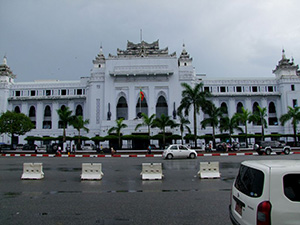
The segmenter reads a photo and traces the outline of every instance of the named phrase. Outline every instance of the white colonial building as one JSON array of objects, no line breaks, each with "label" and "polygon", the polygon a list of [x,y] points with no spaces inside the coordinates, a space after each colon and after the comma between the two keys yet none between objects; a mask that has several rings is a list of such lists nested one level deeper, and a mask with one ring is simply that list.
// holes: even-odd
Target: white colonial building
[{"label": "white colonial building", "polygon": [[[122,131],[123,134],[146,133],[147,127],[135,131],[136,124],[141,123],[138,115],[141,111],[149,115],[156,114],[159,118],[162,113],[177,121],[176,110],[180,103],[182,90],[181,83],[186,83],[193,85],[198,82],[203,82],[205,90],[209,91],[214,95],[211,99],[217,107],[227,107],[229,118],[243,107],[252,112],[258,105],[268,109],[268,123],[267,134],[276,133],[292,133],[292,128],[289,122],[284,127],[279,124],[280,115],[287,113],[287,106],[296,106],[299,100],[300,92],[300,78],[298,72],[298,65],[286,58],[283,50],[281,59],[273,72],[275,78],[267,79],[231,79],[213,80],[203,75],[196,75],[191,59],[184,46],[179,58],[175,53],[169,54],[168,48],[160,49],[158,40],[150,44],[143,41],[137,44],[128,41],[126,50],[117,49],[117,55],[109,55],[105,57],[101,48],[99,53],[93,61],[93,66],[89,77],[83,77],[75,81],[44,80],[29,82],[14,82],[15,76],[8,66],[5,56],[0,69],[0,112],[9,110],[23,113],[29,116],[36,128],[25,135],[34,136],[62,136],[62,130],[57,113],[57,110],[64,106],[68,106],[76,115],[81,115],[86,119],[90,120],[89,126],[90,132],[82,134],[89,137],[100,136],[106,136],[108,129],[115,125],[115,119],[124,118],[128,127]],[[249,124],[248,132],[253,134],[262,132],[260,126]],[[198,125],[198,135],[211,134],[212,128],[203,129]],[[77,131],[70,126],[67,129],[67,135],[72,136],[77,135]],[[201,112],[198,116],[198,124],[202,121],[205,115]],[[2,134],[0,141],[9,142],[9,138]],[[140,91],[144,92],[144,100],[140,102]],[[174,134],[179,134],[179,129],[168,130]],[[157,134],[160,130],[152,129],[151,135]],[[19,142],[23,143],[25,137],[20,137]],[[192,129],[192,115],[190,115],[191,127]]]}]

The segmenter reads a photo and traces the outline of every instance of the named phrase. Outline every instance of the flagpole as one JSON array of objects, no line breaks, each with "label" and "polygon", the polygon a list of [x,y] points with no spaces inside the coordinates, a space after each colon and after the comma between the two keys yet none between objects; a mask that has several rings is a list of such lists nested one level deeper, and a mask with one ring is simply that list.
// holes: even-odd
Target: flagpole
[{"label": "flagpole", "polygon": [[[140,94],[140,114],[141,112],[141,93]],[[140,86],[140,90],[141,92],[141,87]]]}]

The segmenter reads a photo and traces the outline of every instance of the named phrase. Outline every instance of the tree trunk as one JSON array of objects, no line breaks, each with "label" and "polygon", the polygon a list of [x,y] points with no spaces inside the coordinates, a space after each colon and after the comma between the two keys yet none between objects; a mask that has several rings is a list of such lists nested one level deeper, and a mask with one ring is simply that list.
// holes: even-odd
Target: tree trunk
[{"label": "tree trunk", "polygon": [[194,134],[195,148],[197,148],[197,128],[196,113],[196,109],[194,104],[193,108],[194,106],[194,116],[193,114],[194,118]]}]

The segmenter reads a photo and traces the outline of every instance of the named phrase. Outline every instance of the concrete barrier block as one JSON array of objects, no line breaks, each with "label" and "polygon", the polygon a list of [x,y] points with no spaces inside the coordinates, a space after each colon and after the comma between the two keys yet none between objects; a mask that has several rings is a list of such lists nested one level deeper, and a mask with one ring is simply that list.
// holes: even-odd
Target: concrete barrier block
[{"label": "concrete barrier block", "polygon": [[102,164],[100,163],[82,163],[82,169],[81,180],[101,180],[104,174],[103,175],[102,168]]},{"label": "concrete barrier block", "polygon": [[210,178],[220,178],[219,166],[219,162],[200,162],[200,169],[198,173],[198,174],[201,179]]},{"label": "concrete barrier block", "polygon": [[23,163],[23,173],[21,177],[21,179],[43,179],[44,177],[43,168],[43,164],[41,163]]},{"label": "concrete barrier block", "polygon": [[160,163],[142,163],[142,173],[141,171],[142,180],[161,180],[163,178],[162,169],[162,164]]}]

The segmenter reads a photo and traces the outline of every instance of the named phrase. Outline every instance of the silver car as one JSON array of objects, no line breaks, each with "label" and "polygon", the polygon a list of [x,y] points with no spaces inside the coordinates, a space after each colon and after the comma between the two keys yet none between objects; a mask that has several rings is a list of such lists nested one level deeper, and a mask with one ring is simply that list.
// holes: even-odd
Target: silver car
[{"label": "silver car", "polygon": [[170,145],[167,149],[164,150],[163,154],[163,158],[167,159],[178,158],[189,158],[193,159],[197,157],[197,152],[194,150],[190,149],[183,145],[179,144],[172,144],[174,145]]}]

